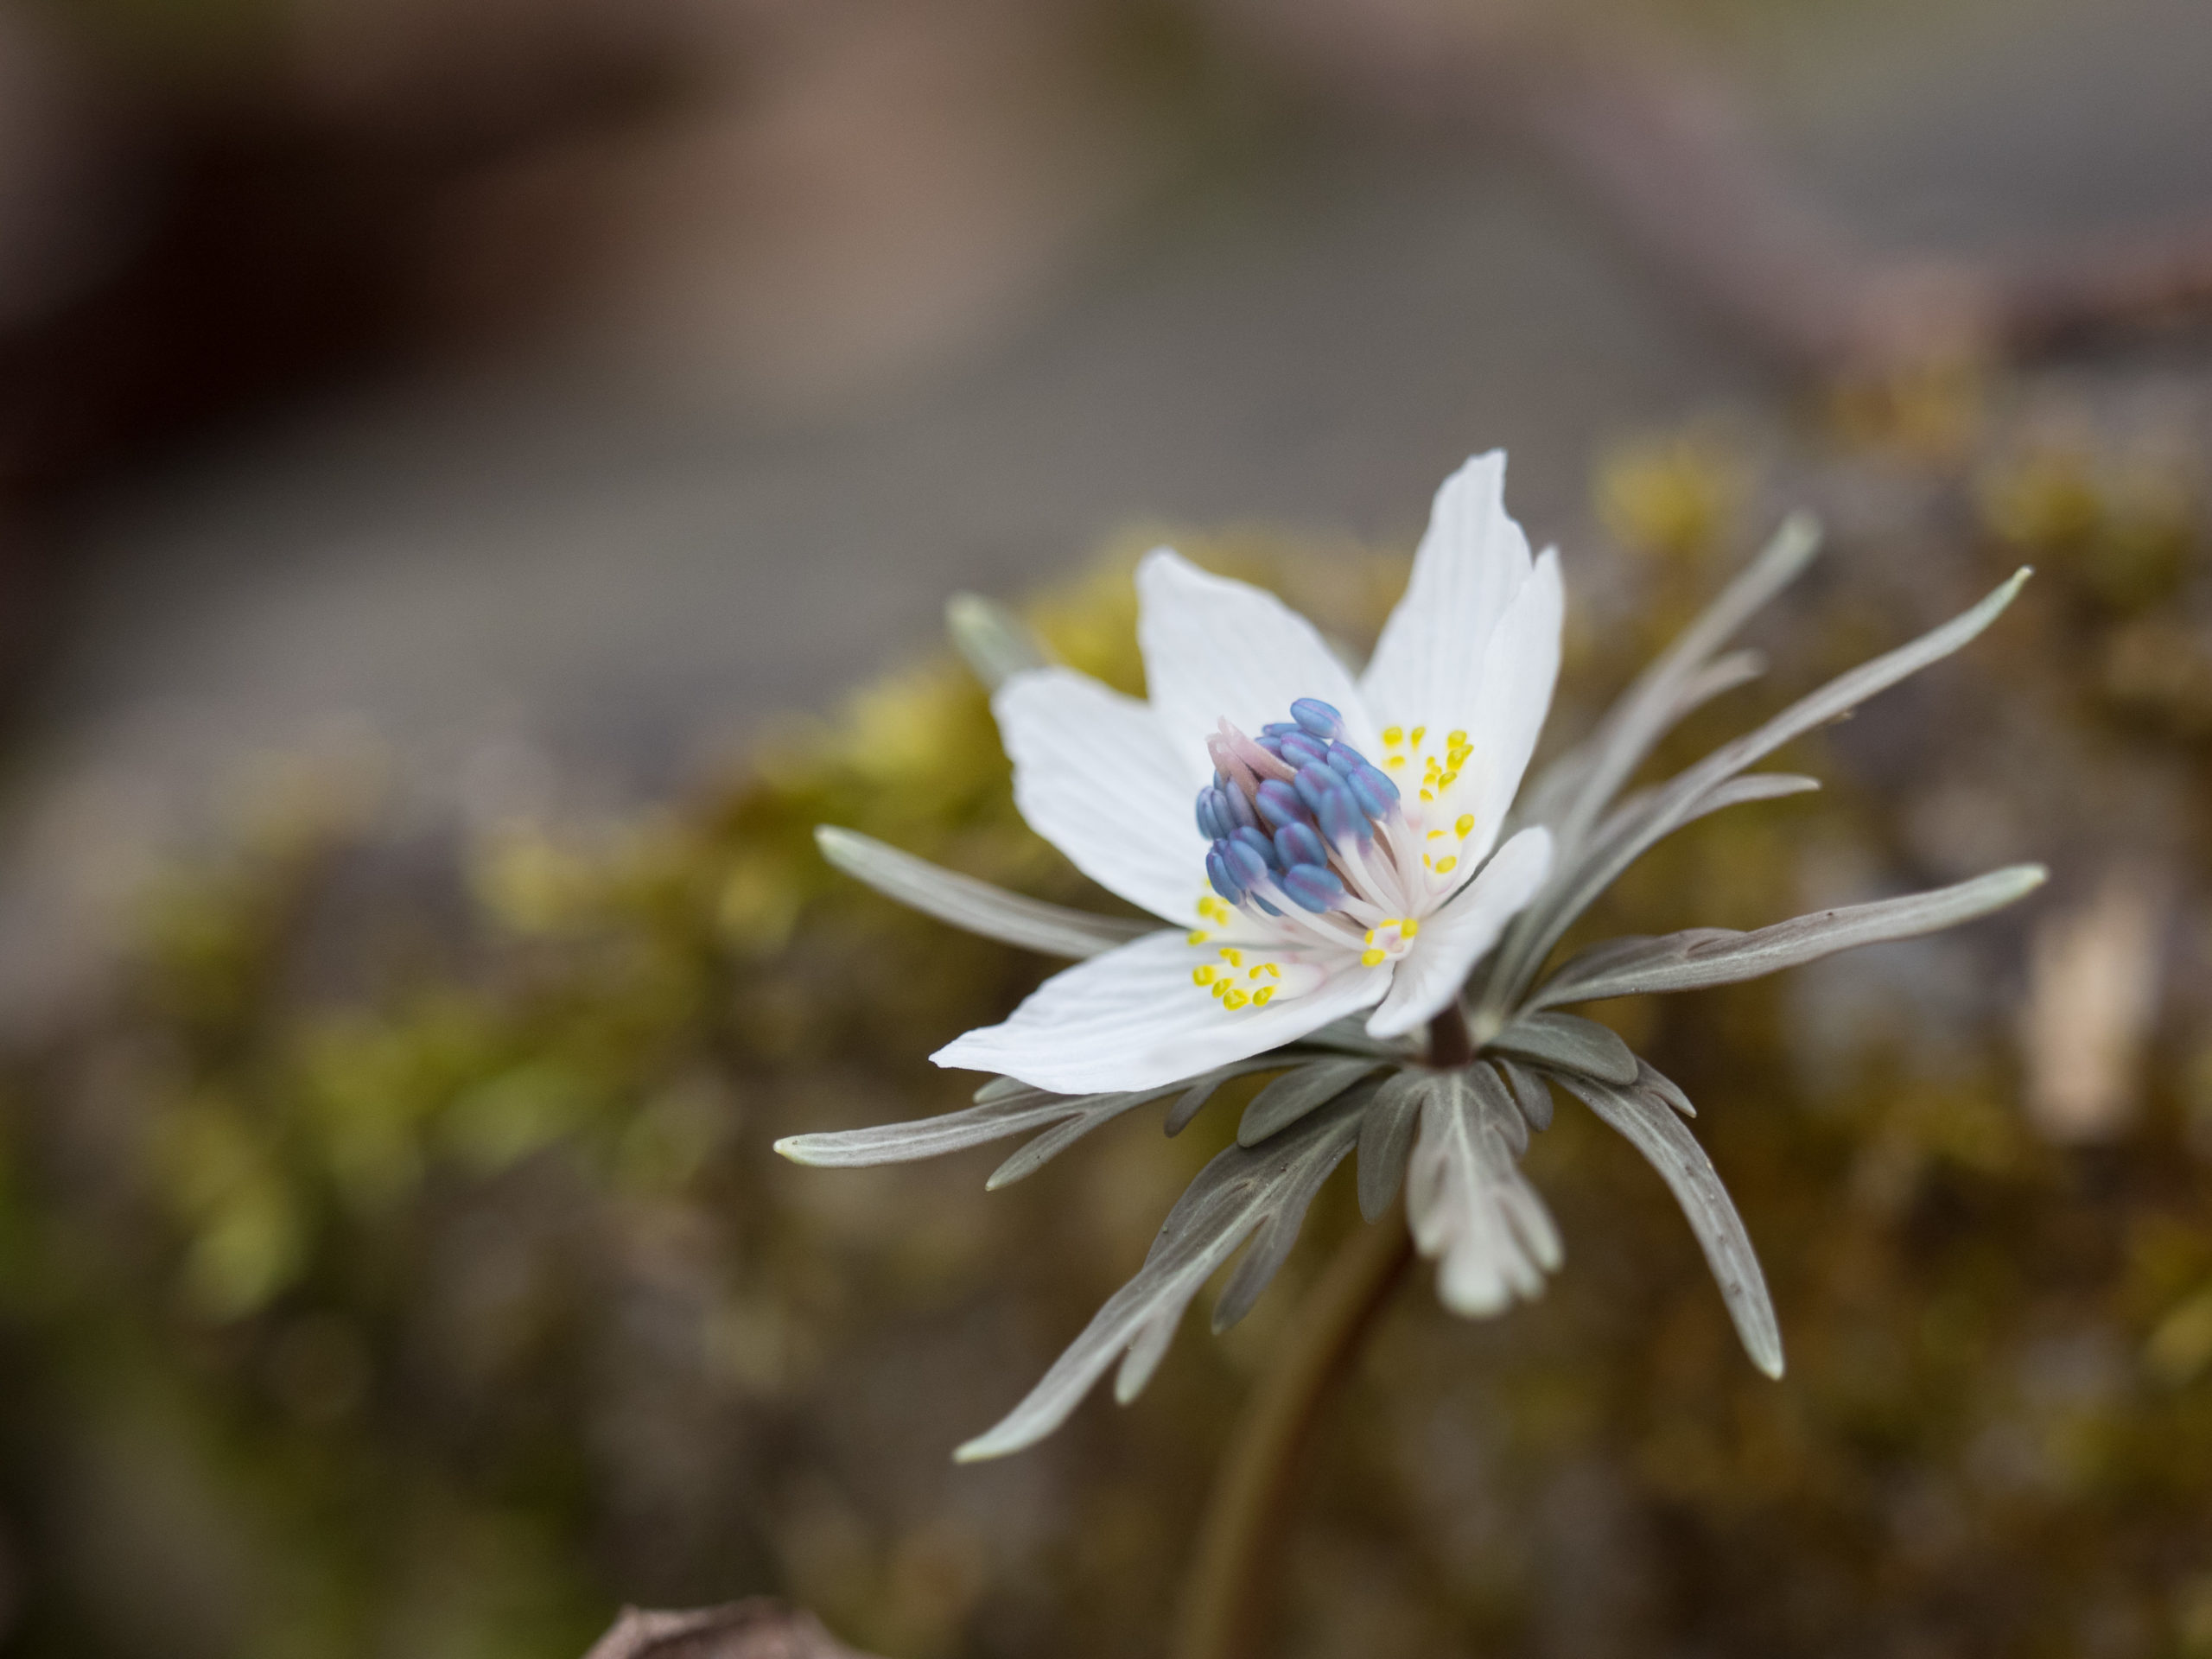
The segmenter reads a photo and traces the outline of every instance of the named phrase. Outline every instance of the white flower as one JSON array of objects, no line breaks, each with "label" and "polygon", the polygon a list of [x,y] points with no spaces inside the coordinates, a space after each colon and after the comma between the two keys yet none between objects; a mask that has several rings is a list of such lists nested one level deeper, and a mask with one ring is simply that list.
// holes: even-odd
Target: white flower
[{"label": "white flower", "polygon": [[[1554,556],[1535,560],[1502,505],[1503,456],[1472,461],[1443,487],[1408,588],[1360,683],[1275,599],[1157,552],[1139,571],[1149,706],[1052,666],[1017,620],[981,601],[955,601],[954,637],[995,696],[1024,816],[1096,880],[1178,925],[1168,931],[1040,902],[941,868],[845,828],[817,828],[823,854],[849,874],[957,927],[1083,964],[1050,981],[1002,1025],[969,1033],[934,1058],[998,1071],[968,1108],[904,1123],[784,1138],[777,1149],[806,1165],[857,1166],[922,1159],[1027,1135],[987,1185],[1014,1182],[1125,1113],[1173,1097],[1163,1127],[1177,1134],[1233,1078],[1275,1073],[1244,1105],[1236,1134],[1172,1209],[1143,1264],[1011,1414],[957,1455],[996,1457],[1048,1434],[1109,1368],[1124,1402],[1145,1387],[1192,1300],[1222,1266],[1239,1258],[1214,1306],[1217,1331],[1241,1319],[1281,1266],[1320,1185],[1355,1156],[1361,1213],[1376,1221],[1398,1200],[1448,1307],[1477,1317],[1536,1294],[1563,1257],[1559,1233],[1518,1164],[1529,1135],[1551,1123],[1557,1086],[1631,1141],[1667,1181],[1700,1242],[1748,1355],[1770,1376],[1783,1374],[1781,1333],[1751,1241],[1714,1168],[1686,1126],[1688,1096],[1607,1027],[1563,1006],[1750,980],[1848,949],[1945,929],[2014,903],[2044,880],[2040,865],[2013,866],[1943,888],[1805,915],[1745,934],[1711,928],[1599,942],[1553,966],[1561,938],[1617,877],[1662,838],[1714,811],[1817,787],[1813,779],[1749,770],[1779,748],[1965,645],[2006,608],[2025,569],[1949,622],[1827,683],[1661,783],[1622,792],[1681,718],[1760,671],[1757,654],[1721,649],[1813,556],[1817,528],[1796,516],[1529,791],[1525,829],[1494,851],[1553,691],[1562,602]],[[1465,1025],[1435,1027],[1427,1050],[1406,1034],[1456,1003]]]},{"label": "white flower", "polygon": [[1203,572],[1165,548],[1147,556],[1136,575],[1148,702],[1133,700],[1065,667],[1038,667],[1007,678],[992,702],[1014,770],[1014,798],[1027,821],[1093,880],[1172,925],[1059,974],[998,1025],[968,1033],[931,1057],[940,1065],[994,1071],[1057,1092],[1144,1089],[1275,1048],[1360,1009],[1376,1038],[1410,1033],[1452,1003],[1469,972],[1541,885],[1552,862],[1550,834],[1535,827],[1497,842],[1548,710],[1558,671],[1563,595],[1555,551],[1536,558],[1503,503],[1503,454],[1471,459],[1440,490],[1409,582],[1364,673],[1356,681],[1311,625],[1265,591]]}]

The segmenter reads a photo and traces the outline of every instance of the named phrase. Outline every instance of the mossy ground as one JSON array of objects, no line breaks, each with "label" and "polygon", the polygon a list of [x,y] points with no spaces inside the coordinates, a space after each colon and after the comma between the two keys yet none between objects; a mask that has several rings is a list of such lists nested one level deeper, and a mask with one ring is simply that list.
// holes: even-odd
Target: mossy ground
[{"label": "mossy ground", "polygon": [[[982,1194],[990,1153],[910,1170],[812,1172],[772,1157],[777,1135],[949,1109],[974,1084],[923,1059],[953,1033],[999,1016],[1049,965],[896,910],[823,868],[809,832],[834,822],[1044,897],[1106,904],[1019,823],[983,694],[950,658],[931,658],[773,735],[740,776],[618,824],[508,823],[477,836],[397,835],[351,781],[307,779],[149,895],[133,961],[68,1032],[5,1059],[0,1196],[5,1541],[21,1654],[569,1659],[624,1600],[684,1604],[767,1590],[810,1604],[852,1641],[897,1656],[1152,1654],[1229,1417],[1353,1205],[1332,1186],[1287,1279],[1223,1342],[1190,1331],[1138,1404],[1090,1403],[1055,1440],[1010,1464],[956,1471],[946,1454],[1014,1400],[1135,1264],[1181,1183],[1229,1134],[1232,1100],[1173,1142],[1128,1120],[1010,1191]],[[1744,1360],[1689,1233],[1651,1173],[1571,1103],[1529,1160],[1567,1239],[1567,1268],[1541,1306],[1475,1326],[1404,1293],[1328,1424],[1285,1574],[1289,1654],[2212,1655],[2212,1036],[2207,1036],[2206,800],[2212,720],[2201,419],[2166,409],[2148,429],[2094,401],[1955,406],[1928,389],[1854,412],[1819,444],[1697,428],[1611,456],[1593,493],[1622,558],[1569,557],[1573,635],[1559,725],[1571,731],[1714,586],[1777,507],[1809,498],[1838,532],[1821,573],[1756,632],[1776,670],[1681,735],[1676,760],[1824,674],[1917,631],[2030,557],[2044,574],[1985,641],[1783,762],[1828,779],[1821,797],[1724,813],[1654,854],[1596,918],[1609,931],[1746,925],[2029,856],[2054,864],[2053,888],[2018,915],[1752,986],[1598,1009],[1682,1084],[1766,1262],[1791,1362],[1777,1385]],[[2120,1058],[2117,1106],[2093,1141],[2061,1145],[2033,1127],[2018,1035],[2031,934],[2123,863],[2158,881],[2164,1013]],[[1269,581],[1362,647],[1395,594],[1402,558],[1252,537],[1184,543],[1205,563]],[[1127,552],[1031,613],[1070,662],[1137,690]]]}]

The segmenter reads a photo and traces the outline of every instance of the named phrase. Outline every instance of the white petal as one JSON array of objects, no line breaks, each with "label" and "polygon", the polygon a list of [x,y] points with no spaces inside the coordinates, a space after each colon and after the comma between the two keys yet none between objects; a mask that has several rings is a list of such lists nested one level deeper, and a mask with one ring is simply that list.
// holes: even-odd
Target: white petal
[{"label": "white petal", "polygon": [[1210,575],[1164,547],[1147,556],[1135,575],[1140,602],[1139,641],[1146,668],[1147,695],[1172,747],[1188,772],[1192,790],[1212,775],[1204,741],[1224,717],[1250,735],[1268,723],[1288,721],[1293,701],[1310,696],[1334,705],[1346,719],[1348,741],[1371,751],[1376,734],[1351,676],[1309,623],[1272,594],[1249,584]]},{"label": "white petal", "polygon": [[1505,454],[1498,449],[1469,461],[1440,487],[1406,591],[1383,629],[1361,685],[1373,717],[1381,724],[1425,725],[1440,733],[1459,727],[1474,733],[1478,686],[1495,626],[1532,572],[1528,538],[1503,506]]},{"label": "white petal", "polygon": [[1397,1036],[1415,1029],[1450,1004],[1472,968],[1497,941],[1508,921],[1530,901],[1548,874],[1553,855],[1550,832],[1535,826],[1517,834],[1496,854],[1467,887],[1432,916],[1423,918],[1411,950],[1398,962],[1389,995],[1367,1024],[1370,1036]]},{"label": "white petal", "polygon": [[938,1065],[998,1072],[1055,1092],[1071,1093],[1147,1088],[1201,1072],[1295,1039],[1351,1011],[1370,1006],[1385,993],[1388,969],[1363,969],[1351,957],[1319,988],[1301,996],[1232,1011],[1192,982],[1192,968],[1210,959],[1179,933],[1161,931],[1083,963],[1048,980],[1002,1024],[970,1032],[931,1057]]},{"label": "white petal", "polygon": [[1025,820],[1093,880],[1166,919],[1188,925],[1206,886],[1204,842],[1194,820],[1194,785],[1185,779],[1146,706],[1071,670],[1056,667],[1014,675],[991,699],[1006,750],[1014,765],[1014,800]]},{"label": "white petal", "polygon": [[1564,598],[1557,554],[1548,550],[1499,619],[1484,649],[1482,670],[1467,727],[1473,752],[1466,765],[1468,789],[1464,799],[1478,821],[1463,857],[1484,857],[1495,841],[1524,774],[1548,715],[1560,666]]}]

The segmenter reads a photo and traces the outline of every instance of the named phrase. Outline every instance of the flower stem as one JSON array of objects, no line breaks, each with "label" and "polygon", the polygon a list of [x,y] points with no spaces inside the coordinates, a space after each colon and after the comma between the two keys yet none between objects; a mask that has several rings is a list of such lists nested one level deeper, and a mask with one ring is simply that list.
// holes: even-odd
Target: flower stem
[{"label": "flower stem", "polygon": [[1432,1019],[1429,1029],[1429,1049],[1425,1064],[1442,1070],[1471,1065],[1477,1052],[1471,1032],[1460,1006],[1455,1001]]},{"label": "flower stem", "polygon": [[1173,1659],[1249,1659],[1263,1651],[1270,1573],[1287,1530],[1289,1501],[1300,1454],[1332,1387],[1341,1379],[1376,1313],[1413,1258],[1412,1243],[1401,1205],[1377,1224],[1356,1227],[1300,1308],[1283,1352],[1255,1386],[1214,1481],[1198,1536],[1171,1651]]}]

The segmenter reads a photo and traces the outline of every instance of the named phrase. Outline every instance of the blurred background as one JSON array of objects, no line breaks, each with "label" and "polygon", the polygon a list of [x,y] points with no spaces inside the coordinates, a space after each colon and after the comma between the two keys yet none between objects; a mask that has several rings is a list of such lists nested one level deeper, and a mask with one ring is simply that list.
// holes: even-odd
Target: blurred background
[{"label": "blurred background", "polygon": [[1408,1289],[1325,1433],[1286,1570],[1285,1654],[2212,1654],[2212,15],[2194,0],[12,0],[0,31],[0,1651],[33,1655],[568,1659],[618,1606],[785,1594],[887,1656],[1152,1654],[1224,1425],[1351,1207],[1333,1192],[1283,1284],[1224,1342],[1191,1332],[1136,1406],[1093,1402],[1055,1442],[1007,1465],[954,1470],[948,1451],[1010,1405],[1122,1278],[1234,1111],[1168,1142],[1129,1122],[987,1200],[988,1160],[849,1175],[779,1165],[774,1136],[950,1109],[963,1090],[921,1057],[1010,1005],[1046,965],[899,915],[818,868],[806,831],[833,820],[1045,895],[1096,902],[1014,820],[982,696],[934,643],[951,591],[1023,601],[1067,657],[1135,688],[1126,561],[1154,538],[1281,586],[1357,645],[1372,637],[1438,480],[1471,450],[1510,448],[1513,509],[1568,560],[1568,736],[1793,505],[1822,512],[1834,550],[1758,635],[1775,674],[1687,736],[1709,740],[2036,563],[2029,598],[1976,650],[1806,748],[1827,794],[1698,828],[1624,885],[1609,926],[1747,925],[2035,856],[2056,877],[2020,915],[1749,988],[1600,1010],[1688,1088],[1772,1277],[1794,1370],[1777,1388],[1740,1358],[1694,1244],[1655,1178],[1569,1109],[1530,1156],[1567,1232],[1569,1268],[1543,1306],[1470,1328]]}]

